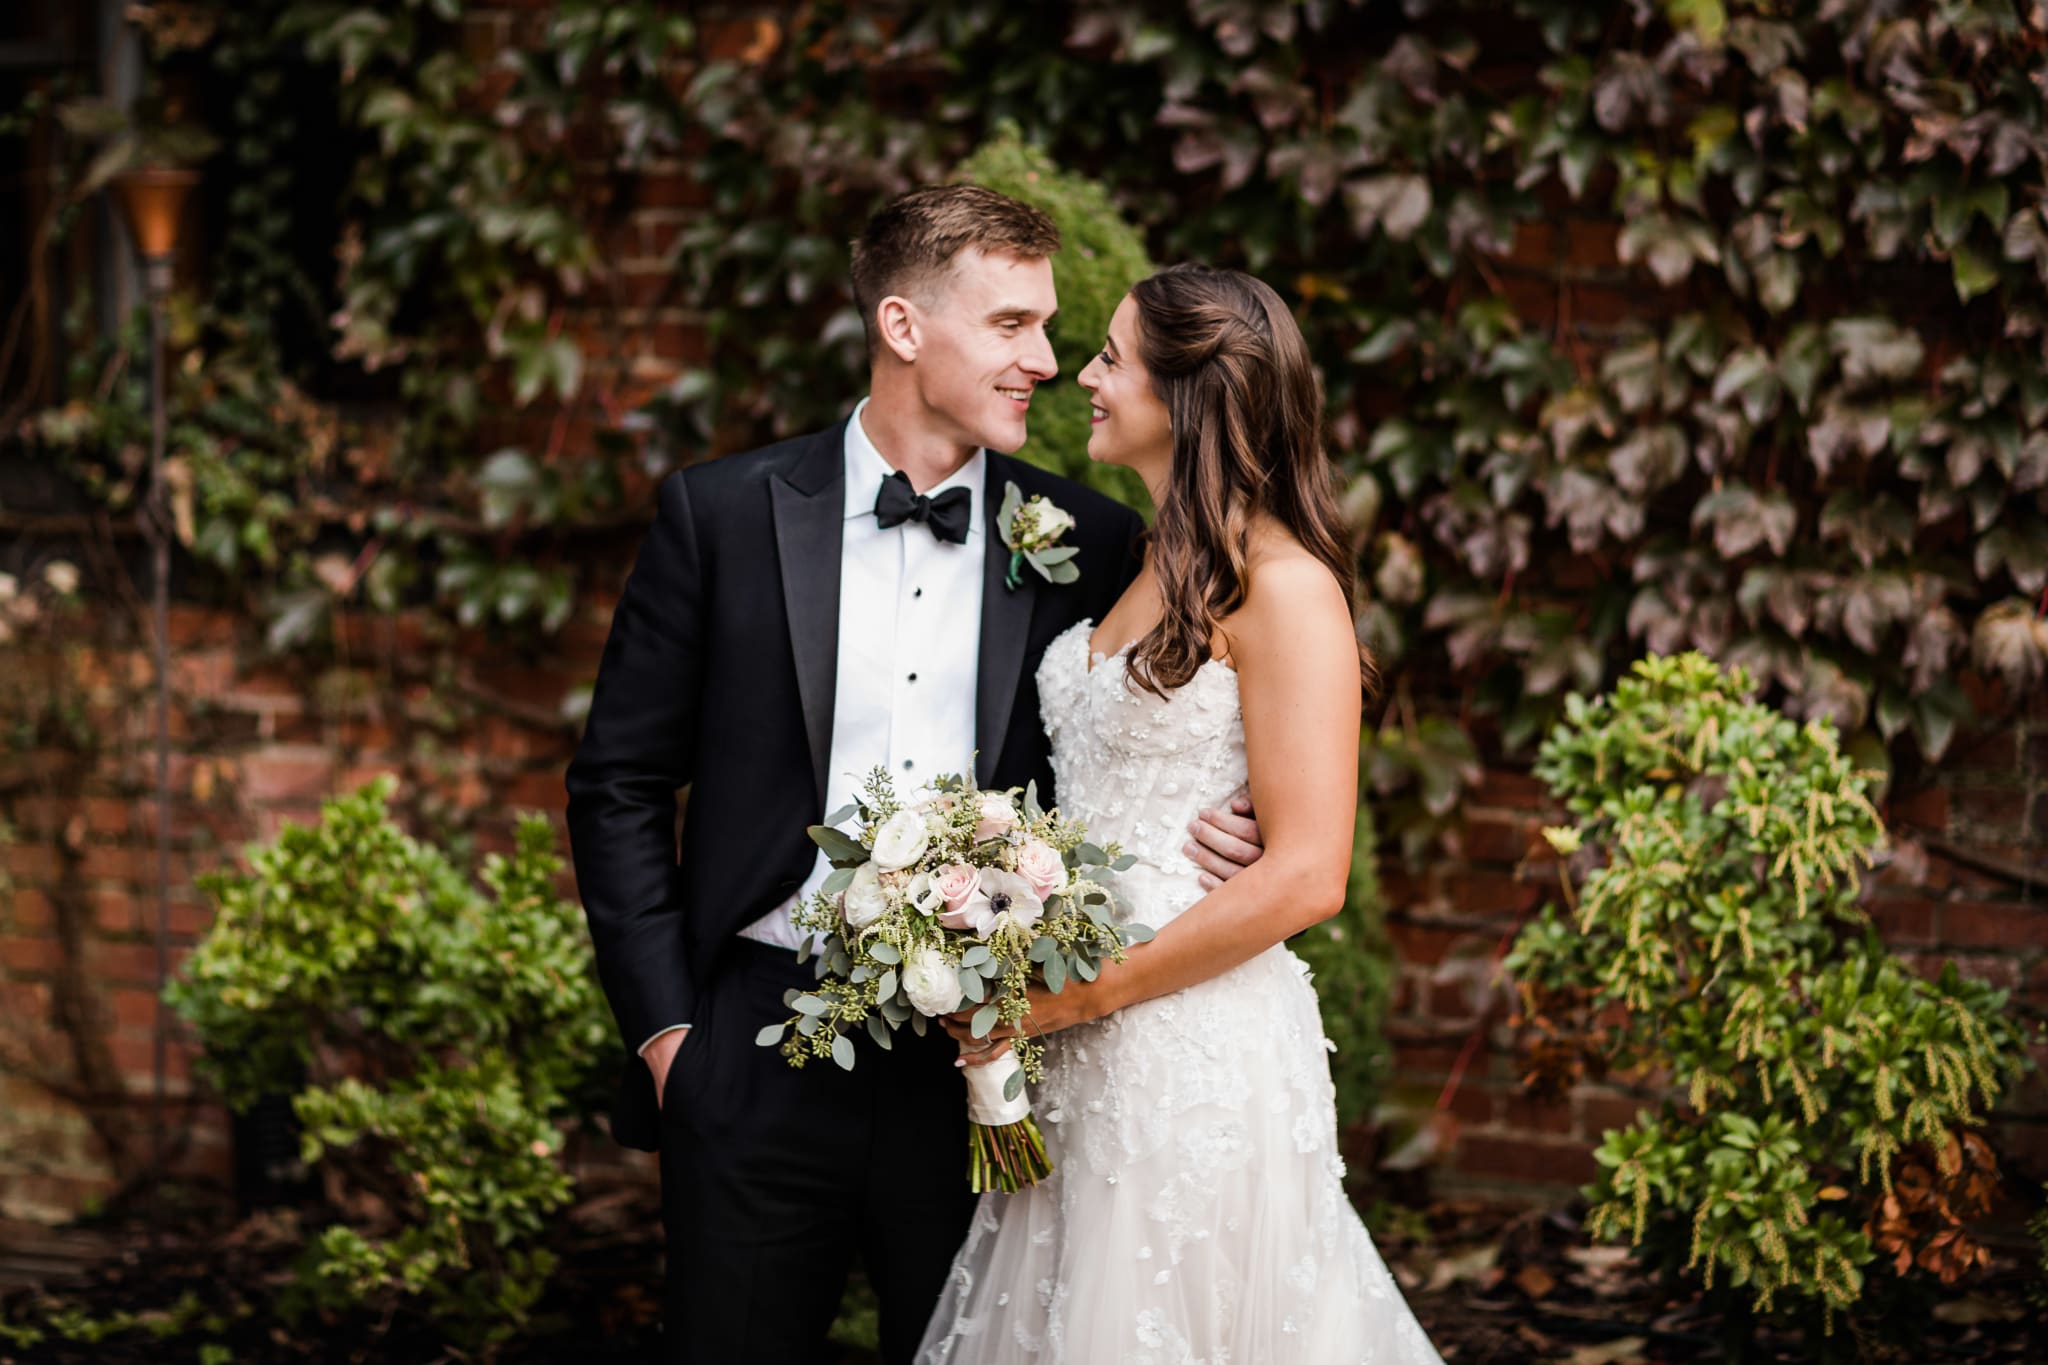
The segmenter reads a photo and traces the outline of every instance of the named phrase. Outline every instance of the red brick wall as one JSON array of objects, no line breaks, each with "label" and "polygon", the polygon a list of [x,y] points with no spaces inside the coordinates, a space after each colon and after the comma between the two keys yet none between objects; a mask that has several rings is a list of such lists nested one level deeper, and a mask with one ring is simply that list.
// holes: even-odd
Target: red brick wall
[{"label": "red brick wall", "polygon": [[[452,684],[400,680],[423,662],[402,623],[350,619],[343,633],[357,648],[352,669],[295,673],[262,661],[253,628],[226,615],[182,607],[173,614],[176,675],[171,927],[176,958],[206,926],[209,911],[189,880],[290,819],[311,819],[321,797],[390,770],[402,775],[410,818],[424,831],[468,835],[480,850],[506,847],[515,808],[562,809],[561,771],[574,742],[572,727],[553,718],[570,691],[593,676],[612,601],[608,594],[585,603],[559,646],[542,654],[468,645],[450,659]],[[101,763],[60,791],[0,786],[0,809],[18,830],[5,861],[16,888],[0,917],[0,1045],[39,1061],[57,1089],[0,1075],[0,1215],[59,1219],[116,1190],[147,1153],[154,1011],[155,829],[149,713],[129,688],[148,673],[145,654],[91,652],[74,666],[86,701],[114,731]],[[1521,771],[1490,770],[1458,829],[1419,873],[1390,860],[1383,878],[1400,975],[1391,1023],[1397,1093],[1426,1108],[1442,1100],[1460,1123],[1443,1175],[1452,1182],[1531,1191],[1587,1178],[1600,1130],[1626,1120],[1634,1101],[1612,1088],[1583,1086],[1562,1105],[1541,1105],[1521,1096],[1496,960],[1505,938],[1554,888],[1554,868],[1536,832],[1548,814],[1541,785]],[[2036,1017],[2048,1009],[2048,908],[2041,893],[1975,864],[1982,859],[2042,867],[2048,804],[2048,697],[2014,723],[1958,751],[1929,783],[1888,802],[1896,853],[1872,890],[1872,910],[1887,939],[1930,973],[1953,956],[1968,972],[2009,987]],[[190,1060],[182,1045],[170,1053],[174,1127],[188,1173],[225,1178],[224,1116],[206,1103],[188,1110]],[[2008,1105],[1994,1131],[2005,1153],[2028,1175],[2048,1178],[2048,1088],[2036,1077]],[[102,1036],[113,1092],[90,1094],[61,1019],[83,1015]],[[475,713],[450,735],[438,730],[434,712],[449,704]],[[119,1133],[112,1144],[87,1121],[95,1116]],[[78,925],[68,940],[58,923],[67,914]],[[56,754],[24,756],[55,766]]]}]

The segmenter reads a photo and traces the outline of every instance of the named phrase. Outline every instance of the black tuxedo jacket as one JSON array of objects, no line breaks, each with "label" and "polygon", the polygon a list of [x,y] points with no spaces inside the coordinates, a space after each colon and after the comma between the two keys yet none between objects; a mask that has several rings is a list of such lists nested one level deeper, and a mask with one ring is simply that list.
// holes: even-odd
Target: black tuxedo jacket
[{"label": "black tuxedo jacket", "polygon": [[[662,1028],[691,1021],[693,1005],[737,932],[797,891],[817,852],[804,831],[822,818],[833,723],[844,490],[844,424],[752,452],[698,465],[668,478],[659,489],[658,513],[616,609],[580,747],[567,773],[568,819],[576,875],[594,941],[600,977],[629,1055]],[[995,790],[1035,781],[1048,804],[1055,798],[1034,673],[1046,644],[1083,616],[1100,619],[1136,573],[1141,520],[1123,505],[1016,459],[988,451],[977,513],[987,528],[976,706],[977,782]],[[997,517],[1006,481],[1050,498],[1074,514],[1079,580],[1054,586],[1026,566],[1016,590],[1004,586],[1009,555]],[[651,1074],[638,1056],[628,1055],[613,1125],[617,1141],[650,1150],[656,1146],[656,1103]],[[678,847],[675,796],[690,789]]]}]

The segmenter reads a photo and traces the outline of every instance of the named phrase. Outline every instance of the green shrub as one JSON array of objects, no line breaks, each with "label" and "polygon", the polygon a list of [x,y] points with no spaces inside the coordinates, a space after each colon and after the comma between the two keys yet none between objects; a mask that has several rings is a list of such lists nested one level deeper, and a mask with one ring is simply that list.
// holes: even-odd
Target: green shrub
[{"label": "green shrub", "polygon": [[1371,1115],[1387,1071],[1388,1055],[1382,1029],[1390,1001],[1394,967],[1383,921],[1383,904],[1378,883],[1376,828],[1369,806],[1361,806],[1357,812],[1352,865],[1345,905],[1337,915],[1297,936],[1288,946],[1309,965],[1319,1000],[1325,1033],[1336,1048],[1330,1060],[1339,1128],[1347,1128]]},{"label": "green shrub", "polygon": [[217,905],[216,921],[167,995],[204,1045],[204,1065],[231,1105],[243,1106],[265,1092],[289,1091],[303,1130],[303,1156],[342,1215],[309,1245],[298,1270],[303,1296],[322,1306],[392,1305],[415,1296],[459,1339],[480,1344],[508,1336],[541,1291],[553,1258],[535,1243],[547,1216],[570,1198],[561,1124],[574,1113],[610,1034],[580,913],[553,890],[561,864],[545,817],[522,816],[512,856],[486,858],[479,889],[436,848],[408,838],[387,815],[392,780],[383,777],[355,794],[329,802],[314,828],[287,825],[273,843],[250,850],[251,873],[213,872],[199,882]]},{"label": "green shrub", "polygon": [[2006,994],[1947,969],[1931,984],[1884,950],[1857,907],[1858,869],[1871,863],[1885,836],[1868,794],[1870,779],[1842,754],[1831,723],[1796,723],[1751,700],[1749,677],[1695,654],[1641,661],[1607,698],[1569,697],[1565,720],[1543,744],[1537,770],[1578,821],[1546,832],[1565,863],[1566,913],[1550,907],[1520,934],[1507,963],[1538,1015],[1575,1018],[1582,1055],[1595,1067],[1665,1078],[1685,1094],[1604,1137],[1589,1226],[1597,1237],[1661,1242],[1708,1282],[1746,1287],[1758,1310],[1818,1302],[1826,1324],[1861,1297],[1873,1249],[1869,1228],[1891,1188],[1895,1160],[1922,1147],[1952,1176],[1962,1136],[2024,1065],[2017,1032],[2002,1013]]},{"label": "green shrub", "polygon": [[1029,440],[1021,454],[1043,467],[1099,489],[1144,512],[1151,504],[1141,481],[1127,469],[1091,463],[1085,453],[1091,427],[1089,397],[1073,380],[1102,347],[1112,314],[1133,283],[1154,272],[1140,234],[1119,213],[1099,184],[1057,168],[1042,148],[1023,141],[1014,125],[1006,125],[957,167],[956,178],[985,186],[1038,207],[1054,219],[1062,235],[1062,248],[1052,259],[1060,312],[1052,339],[1061,380],[1033,398]]}]

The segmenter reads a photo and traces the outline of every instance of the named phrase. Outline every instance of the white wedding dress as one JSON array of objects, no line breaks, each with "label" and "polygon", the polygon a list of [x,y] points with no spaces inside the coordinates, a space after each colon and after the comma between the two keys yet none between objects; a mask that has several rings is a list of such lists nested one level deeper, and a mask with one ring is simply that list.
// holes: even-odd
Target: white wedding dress
[{"label": "white wedding dress", "polygon": [[[1021,1193],[984,1195],[919,1352],[919,1365],[1111,1365],[1406,1365],[1439,1360],[1344,1193],[1325,1037],[1305,965],[1281,944],[1210,980],[1053,1035],[1032,1104],[1056,1169],[1044,1183]],[[1235,671],[1214,660],[1165,699],[1127,685],[1121,653],[1091,668],[1086,619],[1049,645],[1037,675],[1062,813],[1085,822],[1093,842],[1119,842],[1139,863],[1116,879],[1121,914],[1159,928],[1202,898],[1197,869],[1180,851],[1198,809],[1224,803],[1248,775]]]}]

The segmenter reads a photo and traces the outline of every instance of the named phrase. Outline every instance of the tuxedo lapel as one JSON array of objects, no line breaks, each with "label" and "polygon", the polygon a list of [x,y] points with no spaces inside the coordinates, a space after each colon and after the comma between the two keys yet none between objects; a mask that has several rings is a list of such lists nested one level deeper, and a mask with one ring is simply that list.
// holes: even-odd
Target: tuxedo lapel
[{"label": "tuxedo lapel", "polygon": [[818,798],[824,803],[833,724],[844,511],[844,425],[822,432],[786,473],[769,482],[786,617]]},{"label": "tuxedo lapel", "polygon": [[982,502],[985,531],[985,556],[976,699],[977,784],[991,784],[1009,726],[1027,654],[1029,630],[1041,579],[1027,571],[1016,590],[1006,586],[1010,555],[999,516],[1005,483],[1010,481],[1012,460],[988,451]]}]

